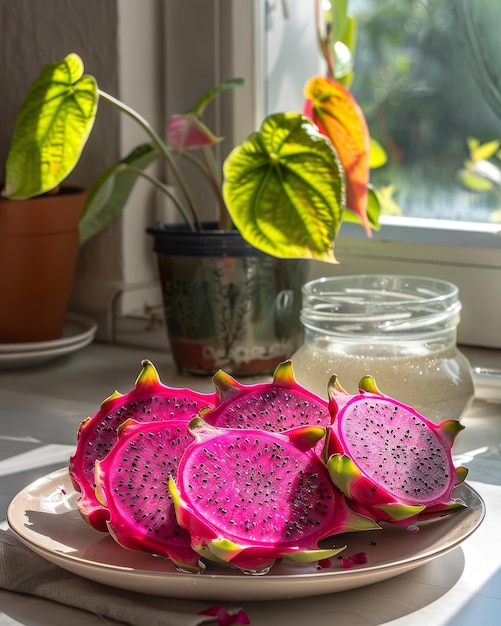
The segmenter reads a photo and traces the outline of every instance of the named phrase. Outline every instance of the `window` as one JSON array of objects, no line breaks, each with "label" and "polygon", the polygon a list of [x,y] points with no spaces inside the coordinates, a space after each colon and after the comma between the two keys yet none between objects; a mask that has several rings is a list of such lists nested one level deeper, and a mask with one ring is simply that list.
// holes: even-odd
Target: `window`
[{"label": "window", "polygon": [[[365,113],[371,134],[384,146],[388,155],[388,165],[372,171],[371,180],[382,190],[394,187],[396,205],[389,214],[416,217],[501,224],[501,61],[491,62],[501,58],[501,43],[497,34],[501,23],[501,6],[497,0],[413,0],[405,3],[392,0],[351,0],[349,5],[359,24],[354,79],[351,89]],[[277,3],[266,3],[266,112],[272,112],[289,107],[302,108],[302,86],[313,73],[325,71],[325,65],[318,50],[314,21],[313,1],[300,3],[288,0],[289,16],[282,14]]]},{"label": "window", "polygon": [[[501,42],[498,35],[501,18],[500,0],[413,0],[404,3],[392,0],[350,0],[350,8],[360,19],[353,91],[366,113],[371,134],[381,141],[390,156],[390,163],[370,176],[378,188],[395,184],[394,199],[400,211],[381,218],[382,228],[368,241],[362,230],[351,224],[344,224],[335,249],[341,264],[333,270],[339,273],[366,273],[391,272],[434,275],[455,282],[460,288],[463,310],[458,341],[472,345],[501,347],[501,330],[498,322],[501,311],[501,253],[500,184],[484,185],[484,191],[466,187],[460,178],[464,163],[469,157],[467,141],[470,137],[481,145],[501,139]],[[283,2],[261,1],[264,18],[263,60],[265,110],[302,109],[302,88],[308,77],[317,72],[324,72],[316,42],[313,1],[289,0],[285,4],[289,10],[286,17]],[[312,271],[315,277],[330,270],[325,266],[314,265]],[[495,149],[491,159],[501,174],[501,161]]]}]

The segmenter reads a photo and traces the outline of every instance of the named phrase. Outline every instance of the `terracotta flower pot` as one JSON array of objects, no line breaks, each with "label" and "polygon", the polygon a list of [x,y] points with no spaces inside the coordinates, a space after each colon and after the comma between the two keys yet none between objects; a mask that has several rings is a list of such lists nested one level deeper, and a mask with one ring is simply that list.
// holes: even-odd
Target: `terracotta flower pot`
[{"label": "terracotta flower pot", "polygon": [[86,194],[80,190],[67,189],[61,193],[25,200],[0,200],[0,343],[19,343],[52,340],[60,337],[64,326],[73,282],[79,247],[78,224],[85,200]]},{"label": "terracotta flower pot", "polygon": [[163,293],[167,330],[174,359],[181,372],[195,374],[212,374],[220,368],[235,376],[271,374],[279,363],[292,355],[302,342],[303,332],[299,319],[301,303],[301,288],[306,276],[307,264],[304,260],[279,259],[260,252],[245,242],[237,231],[217,231],[214,225],[206,225],[202,233],[194,233],[181,226],[158,225],[147,230],[154,238],[154,249],[157,254],[160,278]]}]

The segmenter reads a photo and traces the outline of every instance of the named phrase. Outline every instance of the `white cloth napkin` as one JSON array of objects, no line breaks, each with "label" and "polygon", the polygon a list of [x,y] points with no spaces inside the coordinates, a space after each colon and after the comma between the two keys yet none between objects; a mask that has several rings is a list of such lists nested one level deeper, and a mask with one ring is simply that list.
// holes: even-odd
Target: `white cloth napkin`
[{"label": "white cloth napkin", "polygon": [[33,595],[85,610],[97,615],[135,626],[196,626],[203,623],[213,622],[214,618],[196,614],[201,610],[208,608],[209,604],[185,600],[167,599],[120,590],[91,581],[68,572],[40,557],[22,544],[12,532],[0,530],[0,588],[10,591]]}]

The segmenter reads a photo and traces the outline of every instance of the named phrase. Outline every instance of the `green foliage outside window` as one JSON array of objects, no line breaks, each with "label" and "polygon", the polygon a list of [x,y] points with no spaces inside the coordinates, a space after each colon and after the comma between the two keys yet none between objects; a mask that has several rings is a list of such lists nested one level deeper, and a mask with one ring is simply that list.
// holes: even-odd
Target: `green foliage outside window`
[{"label": "green foliage outside window", "polygon": [[501,1],[493,0],[353,0],[350,9],[357,15],[359,25],[355,75],[351,89],[364,110],[372,136],[386,148],[389,165],[373,173],[374,183],[379,186],[394,185],[394,199],[406,215],[475,221],[499,221],[500,198],[498,189],[491,185],[482,190],[466,185],[459,173],[470,156],[468,138],[474,137],[480,144],[501,140]]}]

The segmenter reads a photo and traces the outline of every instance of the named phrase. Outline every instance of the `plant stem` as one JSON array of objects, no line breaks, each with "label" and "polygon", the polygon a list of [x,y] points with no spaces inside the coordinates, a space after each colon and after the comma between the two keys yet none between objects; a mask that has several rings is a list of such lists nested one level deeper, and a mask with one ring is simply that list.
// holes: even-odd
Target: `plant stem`
[{"label": "plant stem", "polygon": [[[324,18],[322,21],[322,8],[321,6],[322,0],[315,0],[315,19],[318,43],[319,45],[320,51],[325,60],[327,65],[326,76],[330,78],[334,78],[334,62],[331,45],[332,31],[332,24],[328,23]],[[322,32],[322,22],[325,22],[325,33]],[[334,0],[332,0],[331,5]]]},{"label": "plant stem", "polygon": [[163,192],[172,200],[182,215],[185,221],[193,232],[201,230],[197,221],[194,222],[188,211],[175,192],[167,185],[163,183],[156,178],[147,174],[144,170],[128,165],[121,166],[135,174],[144,178]]},{"label": "plant stem", "polygon": [[222,191],[221,182],[218,169],[216,165],[213,153],[210,148],[204,148],[203,152],[205,159],[205,164],[188,150],[178,153],[182,157],[186,159],[192,164],[198,168],[212,188],[219,204],[220,208],[220,216],[218,225],[218,229],[223,230],[228,230],[231,226],[231,220],[225,203],[223,198]]},{"label": "plant stem", "polygon": [[[201,229],[198,218],[190,193],[178,168],[164,142],[145,118],[124,103],[102,90],[98,89],[99,96],[135,120],[145,131],[149,136],[154,144],[159,150],[166,160],[172,171],[186,199],[192,218],[188,220],[185,208],[181,209],[179,202],[173,199],[179,209],[182,213],[184,218],[190,226],[195,223],[197,231]],[[156,179],[150,177],[141,171],[141,175],[148,179],[158,187],[160,185],[164,192],[171,197],[172,192],[166,192],[167,186],[162,184]],[[136,168],[129,168],[132,170]]]},{"label": "plant stem", "polygon": [[218,228],[221,230],[225,230],[229,229],[231,222],[229,214],[225,204],[222,192],[221,178],[215,160],[212,150],[208,148],[204,148],[203,152],[207,166],[208,173],[220,206],[220,216]]}]

